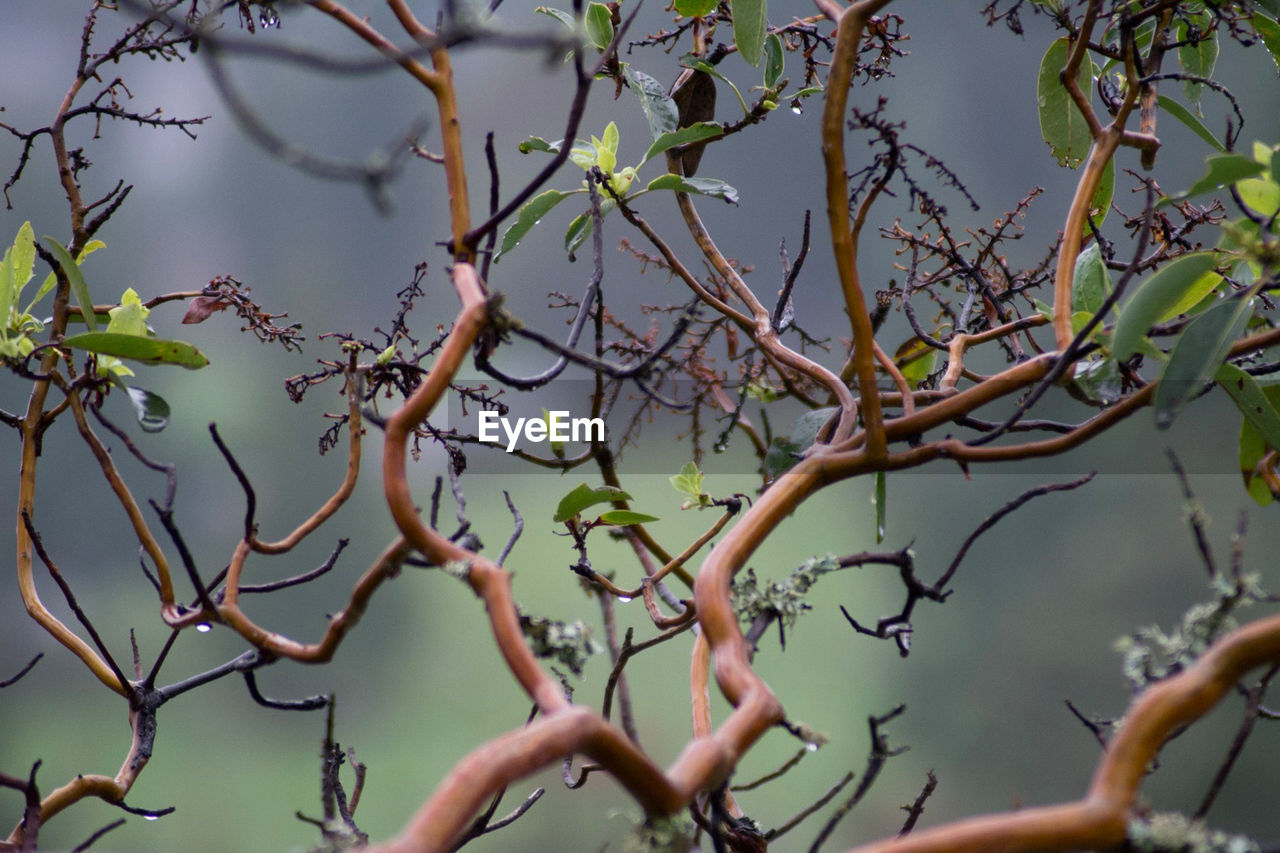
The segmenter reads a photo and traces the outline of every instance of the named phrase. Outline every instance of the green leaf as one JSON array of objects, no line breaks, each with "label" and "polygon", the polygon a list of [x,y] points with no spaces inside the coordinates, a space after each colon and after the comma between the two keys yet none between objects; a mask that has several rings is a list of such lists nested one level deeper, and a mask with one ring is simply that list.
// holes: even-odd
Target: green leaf
[{"label": "green leaf", "polygon": [[672,132],[664,133],[654,141],[643,157],[640,166],[664,151],[677,146],[723,136],[723,129],[720,125],[713,122],[701,122]]},{"label": "green leaf", "polygon": [[590,2],[587,8],[585,16],[586,31],[589,39],[596,48],[603,51],[610,45],[614,37],[614,29],[610,11],[604,3],[596,2]]},{"label": "green leaf", "polygon": [[[1042,136],[1060,165],[1077,168],[1087,155],[1092,141],[1086,120],[1059,79],[1069,57],[1070,47],[1066,37],[1054,40],[1042,58],[1037,81],[1037,97],[1039,112],[1039,120]],[[1086,60],[1081,63],[1077,78],[1081,90],[1086,93],[1091,92],[1092,78],[1092,64]]]},{"label": "green leaf", "polygon": [[1202,121],[1180,104],[1163,95],[1157,95],[1158,105],[1169,114],[1180,121],[1202,139],[1218,151],[1225,153],[1226,149],[1224,145]]},{"label": "green leaf", "polygon": [[538,223],[543,216],[563,200],[573,194],[552,190],[547,190],[530,200],[520,209],[517,219],[504,233],[500,250],[494,258],[495,262],[517,245],[534,225]]},{"label": "green leaf", "polygon": [[[51,272],[45,279],[28,305],[25,312],[30,314],[35,304],[46,295],[53,290],[56,284],[56,276]],[[105,247],[105,243],[99,240],[93,240],[81,251],[77,260],[77,264],[82,264],[87,257],[94,252]]]},{"label": "green leaf", "polygon": [[25,221],[19,229],[15,238],[10,263],[12,264],[14,292],[13,299],[17,301],[25,284],[32,278],[34,266],[35,252],[35,245],[33,229],[29,221]]},{"label": "green leaf", "polygon": [[1161,205],[1190,198],[1205,192],[1209,192],[1227,184],[1255,176],[1263,172],[1266,167],[1250,158],[1239,154],[1219,154],[1206,157],[1207,172],[1187,190],[1179,195],[1162,200]]},{"label": "green leaf", "polygon": [[879,544],[883,541],[885,532],[887,497],[886,490],[886,477],[884,471],[877,471],[875,477],[875,485],[871,501],[874,507],[875,519],[876,543]]},{"label": "green leaf", "polygon": [[91,331],[96,330],[97,326],[97,320],[89,290],[76,262],[72,258],[67,250],[54,237],[46,236],[43,239],[50,244],[54,254],[68,279],[81,310],[84,321]]},{"label": "green leaf", "polygon": [[576,252],[590,235],[593,229],[592,215],[588,212],[579,215],[572,220],[565,234],[564,243],[570,262],[576,260]]},{"label": "green leaf", "polygon": [[11,260],[12,250],[6,250],[0,262],[0,336],[10,327],[11,316],[16,294],[15,289],[13,267]]},{"label": "green leaf", "polygon": [[573,14],[556,8],[544,6],[535,7],[535,13],[539,13],[553,17],[572,30],[576,29],[576,24]]},{"label": "green leaf", "polygon": [[1164,311],[1156,322],[1166,322],[1175,318],[1182,314],[1194,313],[1194,309],[1203,301],[1213,293],[1223,281],[1223,277],[1214,270],[1210,270],[1194,280],[1175,304]]},{"label": "green leaf", "polygon": [[602,513],[599,517],[599,522],[615,526],[624,526],[659,521],[658,517],[628,510],[613,510]]},{"label": "green leaf", "polygon": [[168,425],[170,417],[170,408],[166,401],[158,395],[145,389],[129,386],[124,386],[134,410],[136,418],[141,428],[146,432],[158,432],[162,430]]},{"label": "green leaf", "polygon": [[670,477],[668,482],[679,492],[695,499],[699,498],[703,492],[702,484],[704,476],[695,462],[691,461],[684,464],[678,474]]},{"label": "green leaf", "polygon": [[207,365],[209,360],[192,345],[181,341],[158,339],[127,334],[94,331],[64,338],[63,345],[100,354],[152,364],[174,364],[190,369],[198,369]]},{"label": "green leaf", "polygon": [[814,443],[821,428],[831,417],[837,411],[837,407],[826,407],[809,411],[801,415],[792,423],[789,437],[791,442],[799,447],[800,451],[805,450]]},{"label": "green leaf", "polygon": [[1244,204],[1266,219],[1272,218],[1280,208],[1280,184],[1269,178],[1251,178],[1239,181],[1236,185],[1238,191]]},{"label": "green leaf", "polygon": [[106,331],[110,333],[117,333],[145,337],[149,336],[146,320],[150,312],[142,304],[137,294],[132,288],[128,288],[122,296],[120,305],[109,310],[109,320]]},{"label": "green leaf", "polygon": [[[1269,53],[1279,72],[1280,70],[1280,26],[1274,17],[1269,17],[1260,13],[1255,12],[1251,19],[1254,27]],[[1280,17],[1280,9],[1274,13]]]},{"label": "green leaf", "polygon": [[1166,315],[1167,311],[1178,304],[1202,276],[1213,270],[1217,257],[1211,252],[1202,252],[1182,256],[1166,265],[1144,282],[1121,310],[1114,330],[1112,346],[1115,359],[1125,361],[1137,351],[1140,342],[1150,328]]},{"label": "green leaf", "polygon": [[1233,364],[1223,363],[1215,373],[1214,379],[1232,398],[1244,417],[1265,440],[1271,447],[1280,447],[1280,415],[1255,378]]},{"label": "green leaf", "polygon": [[1157,386],[1153,403],[1157,428],[1166,429],[1172,424],[1185,402],[1216,374],[1226,356],[1232,342],[1240,332],[1249,314],[1250,300],[1247,295],[1226,300],[1215,305],[1194,319],[1183,331],[1173,349]]},{"label": "green leaf", "polygon": [[[1181,45],[1177,51],[1179,63],[1186,74],[1206,78],[1212,77],[1219,50],[1216,30],[1209,30],[1212,20],[1206,12],[1197,15],[1198,42]],[[1183,83],[1186,97],[1199,114],[1200,98],[1204,87],[1202,83],[1188,80]],[[1189,41],[1193,34],[1186,19],[1179,19],[1176,28],[1176,40],[1181,41]]]},{"label": "green leaf", "polygon": [[563,141],[550,142],[540,137],[535,136],[531,136],[519,144],[518,148],[520,152],[526,154],[534,151],[538,151],[552,153],[559,153]]},{"label": "green leaf", "polygon": [[664,134],[675,131],[678,126],[678,112],[674,101],[667,95],[665,87],[652,77],[627,65],[624,69],[624,76],[630,89],[639,99],[649,125],[651,136],[655,140]]},{"label": "green leaf", "polygon": [[711,13],[718,5],[719,0],[676,0],[674,5],[677,13],[684,17],[702,17]]},{"label": "green leaf", "polygon": [[777,83],[785,69],[785,52],[782,40],[776,33],[772,33],[766,38],[764,46],[764,56],[765,60],[763,82],[766,89],[772,89]]},{"label": "green leaf", "polygon": [[894,360],[899,366],[903,376],[912,388],[917,387],[934,369],[938,350],[925,344],[919,337],[913,335],[904,342],[894,353]]},{"label": "green leaf", "polygon": [[[691,55],[687,55],[681,59],[681,63],[694,70],[699,71],[723,82],[733,91],[745,116],[750,115],[751,111],[737,86],[728,78],[721,74],[716,67]],[[693,120],[704,120],[704,118],[695,116]],[[686,121],[682,119],[682,123],[692,123],[692,121]],[[711,118],[710,112],[705,118]],[[714,97],[711,103],[714,107]]]},{"label": "green leaf", "polygon": [[558,505],[553,518],[554,522],[564,522],[580,514],[582,510],[594,505],[630,499],[630,495],[621,489],[610,486],[601,486],[593,489],[582,482],[562,498]]},{"label": "green leaf", "polygon": [[[1268,441],[1264,438],[1246,417],[1242,421],[1240,433],[1238,458],[1240,470],[1247,490],[1254,501],[1263,506],[1271,504],[1275,499],[1264,479],[1255,476],[1258,463],[1263,459],[1270,449]],[[1280,385],[1269,385],[1261,388],[1264,397],[1273,410],[1280,406]]]},{"label": "green leaf", "polygon": [[1074,273],[1072,291],[1072,311],[1096,314],[1101,308],[1103,302],[1111,291],[1112,287],[1108,271],[1101,257],[1099,245],[1095,241],[1077,256]]},{"label": "green leaf", "polygon": [[753,67],[759,65],[762,57],[767,29],[767,0],[732,0],[731,5],[733,18],[734,40],[743,59]]},{"label": "green leaf", "polygon": [[705,195],[720,198],[731,204],[738,204],[739,198],[737,190],[726,183],[717,179],[695,177],[689,178],[669,173],[660,176],[649,182],[646,190],[660,190],[667,189],[681,192]]},{"label": "green leaf", "polygon": [[775,437],[763,461],[764,472],[771,480],[775,479],[792,467],[799,461],[797,457],[801,450],[797,445],[779,437]]},{"label": "green leaf", "polygon": [[[1093,222],[1094,227],[1100,228],[1109,213],[1114,190],[1114,181],[1115,157],[1108,160],[1104,167],[1102,175],[1097,188],[1091,201],[1088,213]],[[1087,236],[1094,233],[1087,220],[1082,226],[1082,233]]]}]

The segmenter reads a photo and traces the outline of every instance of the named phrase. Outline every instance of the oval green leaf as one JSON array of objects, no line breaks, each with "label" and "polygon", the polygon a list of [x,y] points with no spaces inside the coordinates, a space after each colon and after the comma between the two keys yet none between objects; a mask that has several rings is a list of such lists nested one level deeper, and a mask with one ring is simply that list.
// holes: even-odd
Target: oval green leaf
[{"label": "oval green leaf", "polygon": [[759,65],[762,58],[767,27],[767,0],[732,0],[731,5],[733,18],[734,40],[743,59],[753,67]]},{"label": "oval green leaf", "polygon": [[599,517],[599,522],[615,526],[624,526],[659,521],[658,517],[628,510],[613,510],[602,513]]},{"label": "oval green leaf", "polygon": [[[1257,12],[1251,18],[1254,27],[1268,51],[1279,72],[1280,70],[1280,25],[1272,18]],[[1280,10],[1275,13],[1280,16]]]},{"label": "oval green leaf", "polygon": [[674,6],[678,14],[684,17],[702,17],[710,14],[718,6],[719,0],[676,0]]},{"label": "oval green leaf", "polygon": [[785,67],[785,51],[781,37],[774,33],[766,38],[764,46],[764,56],[765,60],[763,80],[766,89],[772,89],[781,77]]},{"label": "oval green leaf", "polygon": [[1091,315],[1098,313],[1111,288],[1111,284],[1109,274],[1100,254],[1100,249],[1096,241],[1080,253],[1077,257],[1073,279],[1072,292],[1072,312],[1086,312]]},{"label": "oval green leaf", "polygon": [[1261,174],[1265,170],[1266,166],[1246,156],[1238,154],[1219,154],[1206,157],[1207,173],[1199,179],[1187,190],[1179,195],[1162,200],[1161,205],[1190,198],[1203,193],[1215,190],[1225,185]]},{"label": "oval green leaf", "polygon": [[44,239],[51,247],[55,256],[67,277],[82,313],[85,323],[92,332],[97,329],[97,318],[93,308],[93,303],[86,283],[77,264],[68,251],[54,238],[46,235]]},{"label": "oval green leaf", "polygon": [[1247,296],[1221,301],[1197,317],[1184,329],[1171,353],[1154,396],[1155,417],[1157,428],[1166,429],[1173,423],[1185,402],[1217,374],[1233,341],[1242,329],[1249,314],[1249,300]]},{"label": "oval green leaf", "polygon": [[1232,398],[1244,417],[1271,447],[1280,447],[1280,415],[1258,381],[1236,365],[1224,363],[1215,372],[1214,379]]},{"label": "oval green leaf", "polygon": [[518,244],[533,226],[549,211],[571,194],[554,190],[547,190],[529,201],[520,209],[517,219],[504,233],[500,250],[494,258],[495,263]]},{"label": "oval green leaf", "polygon": [[[1185,43],[1179,47],[1177,53],[1179,63],[1186,75],[1211,79],[1219,52],[1219,48],[1216,30],[1210,29],[1213,21],[1206,12],[1196,16],[1199,31],[1195,43],[1191,43],[1192,33],[1185,19],[1179,21],[1176,28],[1177,40]],[[1199,103],[1205,85],[1191,80],[1184,80],[1184,94],[1199,113]]]},{"label": "oval green leaf", "polygon": [[640,165],[644,164],[657,155],[673,147],[706,140],[724,135],[723,129],[720,125],[713,122],[702,122],[671,132],[665,133],[655,140],[645,154]]},{"label": "oval green leaf", "polygon": [[639,99],[649,125],[651,136],[655,140],[664,134],[675,131],[678,125],[678,112],[675,102],[668,96],[665,88],[654,78],[627,65],[624,69],[624,76],[630,89]]},{"label": "oval green leaf", "polygon": [[135,412],[136,418],[141,428],[146,432],[160,432],[168,425],[170,417],[170,408],[166,401],[158,395],[145,389],[130,386],[126,386],[125,389]]},{"label": "oval green leaf", "polygon": [[733,187],[724,182],[717,179],[695,177],[687,178],[669,173],[660,176],[649,182],[646,189],[651,190],[667,189],[681,192],[705,195],[720,198],[731,204],[737,204],[739,200],[738,191]]},{"label": "oval green leaf", "polygon": [[103,332],[88,332],[64,338],[63,345],[87,351],[150,364],[169,364],[181,366],[188,369],[198,369],[208,365],[209,360],[192,345],[181,341],[140,337],[135,335]]},{"label": "oval green leaf", "polygon": [[589,39],[598,50],[604,51],[614,39],[614,30],[610,11],[604,3],[596,2],[591,2],[587,8],[585,16],[586,31]]},{"label": "oval green leaf", "polygon": [[1165,315],[1203,275],[1213,270],[1217,258],[1213,252],[1201,252],[1182,256],[1163,267],[1146,281],[1128,301],[1120,313],[1113,335],[1113,353],[1117,360],[1124,361],[1134,354],[1146,332]]},{"label": "oval green leaf", "polygon": [[584,509],[598,504],[630,499],[630,495],[622,489],[610,486],[601,486],[593,489],[585,483],[581,483],[560,500],[552,520],[558,522],[564,522],[576,516]]},{"label": "oval green leaf", "polygon": [[1226,153],[1226,147],[1201,120],[1180,104],[1163,95],[1157,95],[1158,105],[1169,114],[1181,122],[1203,140],[1220,152]]},{"label": "oval green leaf", "polygon": [[[1071,98],[1060,78],[1069,56],[1070,46],[1066,37],[1054,40],[1042,58],[1037,81],[1037,99],[1042,136],[1060,165],[1076,169],[1088,154],[1092,139],[1086,120]],[[1082,91],[1091,92],[1092,80],[1091,63],[1086,60],[1081,63],[1077,78]]]}]

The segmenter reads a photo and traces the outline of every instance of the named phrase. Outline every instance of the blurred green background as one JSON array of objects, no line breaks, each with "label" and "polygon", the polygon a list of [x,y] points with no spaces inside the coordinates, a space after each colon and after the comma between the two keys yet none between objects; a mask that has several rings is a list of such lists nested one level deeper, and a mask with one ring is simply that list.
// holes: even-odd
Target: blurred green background
[{"label": "blurred green background", "polygon": [[[1142,624],[1171,625],[1207,588],[1163,449],[1177,450],[1208,515],[1214,552],[1224,562],[1240,511],[1250,512],[1245,564],[1273,584],[1280,529],[1244,495],[1234,460],[1238,414],[1216,391],[1161,434],[1143,411],[1099,441],[1060,458],[962,473],[944,464],[888,478],[887,550],[913,545],[922,577],[935,578],[978,522],[1027,487],[1102,471],[1086,489],[1036,500],[978,541],[962,566],[947,604],[919,606],[912,655],[851,632],[837,604],[865,623],[897,610],[902,592],[893,570],[878,566],[825,577],[782,654],[772,633],[756,661],[789,712],[832,738],[783,780],[740,801],[766,828],[778,825],[866,760],[866,718],[906,701],[907,713],[887,727],[891,743],[912,749],[889,763],[871,795],[842,825],[828,849],[896,832],[931,767],[940,781],[921,823],[1076,797],[1086,786],[1099,749],[1062,703],[1117,717],[1129,698],[1112,642]],[[443,177],[435,165],[414,161],[394,188],[395,212],[379,216],[359,187],[321,182],[292,171],[248,143],[215,95],[199,60],[121,66],[138,110],[210,116],[198,139],[118,123],[72,131],[94,166],[83,178],[91,196],[123,179],[135,187],[85,271],[101,301],[133,286],[146,298],[232,273],[270,310],[287,310],[309,335],[304,354],[287,354],[237,334],[234,317],[182,328],[177,305],[152,313],[159,334],[192,341],[213,360],[201,373],[141,367],[139,383],[165,396],[175,413],[167,431],[141,440],[149,455],[179,464],[178,521],[206,577],[225,565],[240,531],[244,499],[204,429],[213,420],[256,482],[263,535],[283,536],[339,483],[344,454],[316,455],[323,412],[342,408],[335,385],[292,405],[280,382],[337,353],[318,332],[384,329],[416,262],[429,262],[428,293],[411,319],[423,338],[457,310],[438,242],[447,236]],[[370,768],[357,820],[375,839],[394,835],[452,765],[478,743],[521,724],[529,708],[491,644],[480,601],[441,573],[408,570],[377,596],[330,666],[274,665],[259,675],[264,693],[281,698],[336,692],[339,736]],[[944,193],[960,227],[983,227],[1037,185],[1045,188],[1010,259],[1033,260],[1056,238],[1074,179],[1053,163],[1035,124],[1035,69],[1052,34],[1045,20],[1027,15],[1025,37],[985,26],[979,3],[902,2],[892,5],[911,37],[890,78],[852,93],[863,108],[884,93],[908,140],[942,157],[984,207],[977,214]],[[132,806],[178,809],[158,822],[132,817],[94,850],[300,851],[316,837],[293,813],[318,814],[321,715],[270,711],[252,703],[239,679],[223,679],[162,708],[155,756],[127,799]],[[0,770],[22,776],[37,758],[44,792],[81,773],[116,773],[129,745],[124,706],[27,618],[15,587],[0,595],[0,679],[44,651],[36,670],[0,695]],[[166,636],[117,506],[66,418],[45,438],[36,524],[112,650],[127,662],[132,628],[148,663]],[[787,110],[707,151],[699,171],[739,187],[740,208],[705,200],[699,207],[723,251],[757,268],[747,281],[766,297],[776,290],[780,238],[795,257],[804,209],[823,210],[815,102],[800,116]],[[432,110],[427,94],[397,73],[345,80],[240,58],[230,64],[236,84],[281,133],[331,157],[363,158]],[[560,137],[572,81],[556,56],[461,48],[454,59],[476,213],[486,196],[483,135],[494,130],[506,197],[544,162],[515,150],[523,136]],[[472,525],[494,554],[512,530],[503,489],[525,516],[525,532],[510,558],[518,601],[534,614],[599,621],[567,565],[575,558],[549,518],[556,499],[591,472],[538,476],[496,452],[463,481]],[[319,564],[342,536],[353,540],[335,571],[313,585],[245,604],[254,619],[299,639],[316,639],[360,572],[393,535],[377,481],[379,437],[373,430],[357,495],[334,520],[288,557],[250,559],[249,578],[281,578]],[[7,0],[0,9],[0,119],[19,129],[46,124],[70,82],[85,9],[81,3]],[[539,784],[549,792],[516,827],[474,843],[474,850],[616,850],[636,812],[626,795],[603,776],[567,792],[556,767],[511,789],[509,807]],[[876,548],[868,482],[841,483],[810,500],[750,561],[760,576],[782,577],[809,555]],[[559,232],[574,212],[558,211],[493,271],[490,282],[524,318],[555,334],[563,318],[545,311],[548,290],[580,291],[590,268],[565,261]],[[637,657],[628,669],[645,748],[667,764],[688,739],[687,637]],[[627,452],[622,469],[637,508],[663,517],[653,532],[675,550],[711,524],[709,513],[683,512],[667,480],[692,453],[666,423],[655,424],[648,445]],[[1241,703],[1233,699],[1169,748],[1145,792],[1159,809],[1194,809],[1232,736]],[[1280,737],[1261,724],[1210,819],[1219,826],[1280,840],[1280,813],[1269,806]],[[1249,118],[1242,139],[1280,140],[1275,67],[1262,51],[1224,47],[1220,77],[1240,97]],[[66,214],[47,141],[42,139],[0,218],[0,239],[31,219],[37,233],[66,237]],[[815,335],[845,335],[824,228],[815,221],[814,249],[796,292],[797,321]],[[641,242],[615,218],[605,223],[606,299],[682,303],[681,287],[613,252],[621,237]],[[640,159],[648,133],[637,102],[597,86],[580,134],[619,121],[622,164]],[[364,56],[361,45],[322,15],[282,4],[283,27],[254,37]],[[244,648],[227,630],[183,634],[160,680],[174,681],[232,658]],[[1165,121],[1156,177],[1168,191],[1190,184],[1208,151],[1184,129]],[[44,849],[69,849],[120,812],[93,801],[62,814],[40,833]],[[746,462],[733,453],[708,460],[707,490],[718,495],[756,490]],[[739,782],[775,768],[799,746],[779,730],[743,761]],[[896,276],[891,246],[870,239],[861,264],[869,290]],[[651,197],[643,212],[680,251],[691,251],[669,200]],[[638,51],[623,57],[662,81],[677,75],[677,52]],[[591,551],[596,568],[637,575],[626,551],[600,538]],[[112,441],[138,497],[161,497],[163,479],[134,465]],[[598,705],[609,666],[594,658],[575,699]],[[412,470],[423,503],[444,459],[431,449]],[[513,27],[548,27],[554,22],[511,0],[500,11]],[[808,849],[822,815],[775,843],[776,850]],[[903,198],[876,207],[875,225],[914,221]],[[0,408],[21,411],[25,384],[0,379]],[[733,56],[721,69],[746,89],[760,73]],[[640,603],[620,606],[620,622],[650,636]],[[351,8],[394,31],[382,3],[352,1]],[[808,4],[774,2],[771,21],[812,13]],[[18,144],[0,136],[0,172],[16,166]],[[651,1],[635,32],[656,31],[664,15]],[[1044,416],[1082,417],[1067,401],[1047,400]],[[549,360],[526,350],[512,370],[529,373]],[[1226,108],[1209,95],[1206,120],[1220,129]],[[44,576],[40,589],[51,609],[71,620]],[[4,821],[17,822],[21,798],[2,795]],[[582,177],[569,165],[551,183],[569,189]],[[18,440],[10,434],[3,456],[16,474]],[[734,115],[733,97],[722,89],[718,118]],[[12,528],[5,524],[0,553],[13,554]],[[128,422],[125,404],[113,399],[107,413]],[[1122,180],[1116,202],[1136,210]],[[116,32],[118,16],[105,14],[102,33]],[[423,143],[438,151],[432,121]],[[850,141],[851,164],[866,149]]]}]

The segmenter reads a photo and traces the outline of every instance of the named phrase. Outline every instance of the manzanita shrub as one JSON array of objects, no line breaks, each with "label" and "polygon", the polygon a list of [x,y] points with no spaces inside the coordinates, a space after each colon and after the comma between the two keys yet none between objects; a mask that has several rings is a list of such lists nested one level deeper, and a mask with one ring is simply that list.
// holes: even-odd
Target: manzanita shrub
[{"label": "manzanita shrub", "polygon": [[[906,788],[872,784],[902,748],[889,731],[911,712],[891,705],[868,719],[869,740],[838,749],[867,757],[833,785],[801,777],[804,758],[831,742],[824,732],[861,700],[856,682],[823,692],[824,718],[803,721],[757,671],[758,657],[779,655],[807,612],[841,613],[842,643],[793,666],[815,677],[879,640],[903,659],[921,642],[944,644],[925,612],[965,586],[957,570],[979,537],[1030,501],[1055,492],[1086,505],[1091,474],[1014,492],[963,539],[945,569],[925,567],[910,544],[934,519],[894,507],[892,481],[904,471],[936,471],[961,505],[968,476],[999,463],[1011,470],[1091,444],[1132,418],[1150,443],[1208,398],[1231,401],[1231,425],[1202,438],[1238,460],[1239,497],[1265,517],[1280,491],[1279,164],[1274,116],[1245,116],[1250,101],[1275,106],[1280,52],[1278,0],[1000,0],[962,5],[971,24],[1042,45],[1038,67],[991,56],[983,73],[1020,78],[1043,137],[1042,170],[1069,174],[1074,192],[1053,202],[1033,185],[985,217],[943,139],[921,139],[880,89],[904,65],[927,62],[946,75],[952,59],[911,49],[912,20],[939,13],[940,4],[903,0],[585,2],[559,8],[511,2],[115,0],[59,9],[84,16],[74,61],[23,70],[71,81],[42,124],[4,113],[5,197],[17,225],[0,240],[0,351],[13,461],[14,593],[39,656],[4,647],[0,702],[39,685],[41,655],[78,661],[76,697],[111,697],[120,720],[117,772],[88,759],[54,780],[40,760],[74,748],[70,741],[5,744],[24,764],[0,768],[12,825],[0,851],[51,849],[52,825],[96,799],[152,820],[169,812],[133,802],[148,765],[182,762],[182,744],[164,742],[170,701],[233,676],[245,680],[245,700],[283,713],[327,709],[322,754],[318,850],[451,851],[485,835],[494,849],[543,849],[548,841],[525,834],[547,793],[521,780],[550,768],[567,809],[609,807],[627,814],[606,849],[753,851],[828,847],[884,833],[858,826],[860,802],[904,804],[899,830],[858,850],[1264,850],[1250,826],[1212,827],[1207,819],[1254,730],[1275,720],[1265,695],[1280,665],[1280,616],[1267,614],[1270,553],[1246,555],[1243,520],[1226,561],[1214,556],[1188,473],[1169,459],[1189,508],[1186,555],[1206,571],[1211,590],[1173,626],[1137,628],[1117,643],[1132,703],[1104,721],[1076,712],[1099,752],[1078,799],[958,819],[930,814],[933,791],[966,782],[923,773]],[[330,495],[271,481],[213,426],[180,439],[216,449],[240,504],[212,550],[188,534],[204,508],[179,459],[157,458],[154,433],[190,430],[160,390],[193,394],[274,377],[234,375],[183,338],[182,323],[300,351],[303,330],[229,273],[171,286],[108,286],[95,275],[93,253],[144,253],[112,239],[113,218],[139,194],[89,155],[121,123],[188,134],[225,117],[285,169],[360,186],[375,210],[409,204],[429,223],[400,283],[348,282],[391,313],[367,330],[334,316],[284,390],[295,403],[337,390],[344,404],[321,424],[260,422],[261,436],[302,434],[346,458],[345,476]],[[268,699],[257,675],[301,663],[357,673],[388,665],[409,681],[427,659],[464,671],[491,649],[433,642],[405,625],[379,625],[377,648],[337,656],[387,589],[457,581],[479,598],[469,614],[518,690],[507,733],[479,738],[441,778],[399,778],[380,790],[423,792],[393,830],[368,832],[369,768],[337,741],[365,736],[335,713],[335,695]],[[252,99],[277,85],[260,63],[247,93],[232,66],[247,56],[276,68],[411,84],[434,105],[432,117],[363,162],[332,159],[322,137],[296,140]],[[1196,807],[1152,805],[1140,793],[1165,744],[1233,693],[1245,706]],[[263,572],[350,518],[373,556],[328,613],[317,639],[300,639],[249,599],[282,601],[341,571],[345,537],[318,569]],[[483,105],[466,81],[471,53],[512,59],[558,83],[510,123],[520,138],[502,143],[472,119]],[[70,534],[41,535],[59,513],[124,519],[89,551],[111,586],[147,593],[152,647],[63,556]],[[144,111],[126,82],[144,60],[164,61],[163,75],[192,75],[199,60],[219,94],[222,116],[187,119],[182,102]],[[899,609],[869,625],[857,621],[858,568],[874,565],[900,578]],[[204,809],[233,824],[214,792],[238,782],[193,765],[170,822]],[[765,186],[780,175],[821,177],[801,222],[780,222]],[[861,479],[870,498],[793,537],[815,494]],[[236,642],[238,653],[213,668],[186,670],[177,648],[213,631]],[[366,52],[337,55],[289,37],[291,21],[322,19]],[[1069,571],[1042,529],[1009,536],[1031,572]],[[65,198],[65,220],[40,219],[24,190],[44,168]],[[753,780],[741,768],[763,739],[794,741],[794,756]],[[451,750],[457,734],[426,727],[396,735],[404,751]],[[258,525],[266,502],[298,507],[296,528],[274,541]],[[779,232],[737,258],[720,249],[747,219]],[[1040,254],[1019,246],[1031,210],[1056,204]],[[531,578],[554,589],[564,612],[542,613],[516,603]],[[811,803],[779,821],[769,807],[789,785],[812,789]],[[658,738],[645,712],[678,705],[688,728]],[[657,648],[682,650],[658,681],[631,662]],[[597,848],[571,820],[554,822],[555,849]],[[504,487],[521,472],[542,472],[538,500],[515,501]],[[541,313],[526,292],[549,262],[560,278]],[[506,531],[476,523],[476,504],[507,507]],[[764,545],[786,544],[790,567],[750,563]],[[261,760],[228,732],[224,747],[249,774]],[[839,553],[856,524],[883,550]],[[244,847],[206,829],[183,849]],[[806,112],[781,148],[762,131]],[[86,459],[71,477],[48,461],[74,452]],[[1172,146],[1202,169],[1162,169]],[[136,475],[145,467],[165,478],[160,497]],[[1271,766],[1244,786],[1269,792],[1276,780]],[[75,849],[112,843],[108,822]],[[716,476],[717,459],[729,459],[748,480]],[[893,247],[889,264],[869,263],[872,243]],[[71,710],[50,702],[44,714],[74,727]],[[1221,80],[1244,67],[1248,98]],[[83,500],[88,477],[111,498]],[[648,474],[670,483],[662,498],[644,483]],[[11,35],[30,11],[4,12]],[[1136,507],[1130,537],[1149,536]],[[957,710],[953,742],[970,737]],[[729,169],[730,149],[753,166]]]}]

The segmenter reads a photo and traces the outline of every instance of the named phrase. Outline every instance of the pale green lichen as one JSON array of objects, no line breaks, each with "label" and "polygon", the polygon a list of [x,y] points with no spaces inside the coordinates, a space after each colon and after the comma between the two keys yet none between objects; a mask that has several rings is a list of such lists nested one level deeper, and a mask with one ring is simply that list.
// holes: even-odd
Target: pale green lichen
[{"label": "pale green lichen", "polygon": [[569,669],[575,675],[580,677],[588,658],[601,652],[603,648],[592,637],[590,627],[580,621],[566,622],[531,616],[521,613],[519,617],[521,628],[527,639],[534,654],[541,658],[554,660]]},{"label": "pale green lichen", "polygon": [[1128,840],[1134,850],[1144,853],[1259,853],[1260,845],[1248,837],[1211,829],[1201,822],[1178,813],[1156,813],[1131,820],[1127,828]]},{"label": "pale green lichen", "polygon": [[734,608],[743,623],[750,623],[763,614],[771,614],[780,620],[785,627],[792,627],[801,612],[811,608],[803,599],[821,575],[840,569],[836,555],[809,558],[784,581],[772,581],[762,586],[752,569],[748,569],[742,579],[733,584],[731,592]]},{"label": "pale green lichen", "polygon": [[1136,691],[1176,673],[1189,666],[1219,638],[1238,626],[1233,615],[1235,611],[1265,597],[1257,576],[1251,573],[1231,578],[1220,573],[1212,579],[1211,586],[1216,596],[1215,600],[1196,604],[1187,610],[1177,628],[1167,633],[1158,626],[1146,626],[1116,641],[1115,648],[1123,655],[1123,673]]},{"label": "pale green lichen", "polygon": [[637,822],[633,831],[627,838],[624,849],[625,853],[684,853],[696,849],[693,842],[695,831],[694,823],[684,814],[670,817],[651,817],[646,821]]}]

